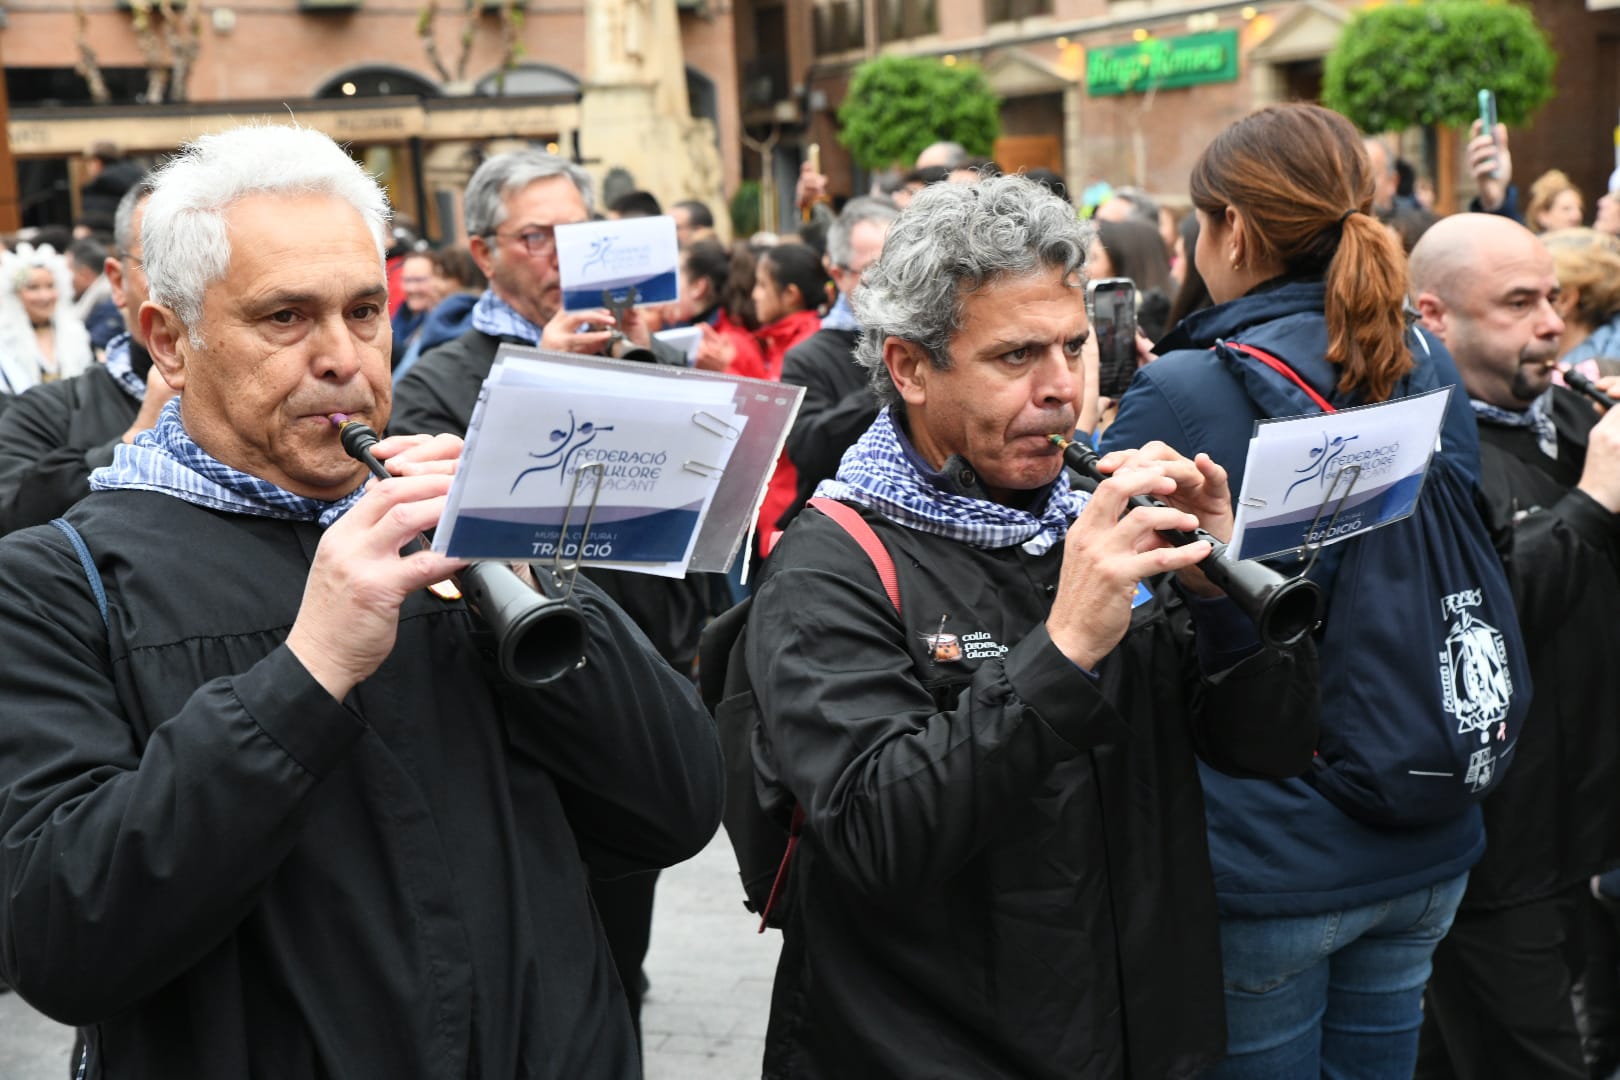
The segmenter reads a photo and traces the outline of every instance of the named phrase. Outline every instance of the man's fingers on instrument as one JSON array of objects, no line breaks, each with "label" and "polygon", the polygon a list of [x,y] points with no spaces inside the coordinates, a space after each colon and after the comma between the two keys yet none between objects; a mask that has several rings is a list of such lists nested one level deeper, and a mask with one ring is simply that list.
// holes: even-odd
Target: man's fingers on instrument
[{"label": "man's fingers on instrument", "polygon": [[1138,578],[1144,578],[1192,567],[1206,559],[1212,551],[1211,545],[1204,540],[1181,546],[1169,545],[1141,552],[1134,557],[1141,561],[1135,565],[1138,569]]},{"label": "man's fingers on instrument", "polygon": [[1130,530],[1139,535],[1150,535],[1167,530],[1191,532],[1198,528],[1198,520],[1193,514],[1167,507],[1133,507],[1121,519],[1117,527]]},{"label": "man's fingers on instrument", "polygon": [[463,439],[450,433],[433,434],[393,435],[383,439],[373,448],[373,454],[381,460],[404,458],[412,460],[424,460],[459,456]]},{"label": "man's fingers on instrument", "polygon": [[413,460],[400,459],[390,463],[390,468],[397,476],[412,476],[438,474],[454,475],[459,465],[459,458],[443,459]]},{"label": "man's fingers on instrument", "polygon": [[1167,481],[1162,472],[1153,467],[1122,469],[1102,482],[1093,493],[1082,518],[1094,514],[1092,520],[1116,521],[1126,510],[1132,496],[1158,493],[1161,489],[1174,490],[1173,482]]},{"label": "man's fingers on instrument", "polygon": [[426,445],[433,441],[434,435],[424,434],[406,434],[390,435],[379,440],[372,448],[372,453],[380,460],[385,460],[421,446]]},{"label": "man's fingers on instrument", "polygon": [[412,505],[443,498],[449,491],[452,477],[442,474],[391,477],[387,482],[372,481],[366,493],[343,517],[333,528],[347,531],[372,528],[396,507]]},{"label": "man's fingers on instrument", "polygon": [[470,561],[450,558],[430,551],[417,551],[401,558],[400,563],[404,579],[402,583],[406,592],[432,585],[449,577],[470,565]]},{"label": "man's fingers on instrument", "polygon": [[1173,493],[1177,487],[1176,479],[1167,470],[1168,463],[1134,460],[1118,467],[1107,482],[1117,485],[1128,496],[1163,496]]},{"label": "man's fingers on instrument", "polygon": [[448,502],[446,494],[434,497],[397,503],[389,508],[378,520],[370,531],[369,544],[377,553],[396,552],[425,530],[436,527]]}]

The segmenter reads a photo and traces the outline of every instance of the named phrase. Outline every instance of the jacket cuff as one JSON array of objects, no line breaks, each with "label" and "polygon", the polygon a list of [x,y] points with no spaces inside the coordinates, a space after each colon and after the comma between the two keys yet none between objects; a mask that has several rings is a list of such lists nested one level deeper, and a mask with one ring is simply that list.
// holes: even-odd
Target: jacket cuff
[{"label": "jacket cuff", "polygon": [[318,780],[325,777],[366,729],[364,723],[343,704],[335,700],[309,673],[291,650],[283,644],[243,674],[231,680],[233,692],[250,718],[297,763]]},{"label": "jacket cuff", "polygon": [[1620,542],[1620,514],[1613,514],[1584,491],[1574,488],[1568,491],[1555,506],[1555,511],[1582,540],[1600,549],[1614,549]]},{"label": "jacket cuff", "polygon": [[1017,698],[1062,739],[1081,750],[1124,738],[1129,731],[1101,693],[1097,677],[1071,660],[1051,640],[1045,624],[1040,623],[1009,651],[1003,662],[1004,673]]}]

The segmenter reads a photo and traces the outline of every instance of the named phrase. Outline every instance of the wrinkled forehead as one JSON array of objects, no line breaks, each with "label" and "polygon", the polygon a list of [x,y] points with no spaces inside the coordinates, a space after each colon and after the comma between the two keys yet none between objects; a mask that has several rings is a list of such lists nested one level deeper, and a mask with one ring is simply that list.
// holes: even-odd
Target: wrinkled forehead
[{"label": "wrinkled forehead", "polygon": [[207,291],[224,288],[234,291],[284,287],[292,282],[311,292],[330,286],[352,287],[356,281],[382,281],[384,263],[373,231],[365,215],[341,198],[321,194],[275,195],[260,194],[245,197],[228,205],[222,213],[229,242],[229,257],[223,277],[208,284]]}]

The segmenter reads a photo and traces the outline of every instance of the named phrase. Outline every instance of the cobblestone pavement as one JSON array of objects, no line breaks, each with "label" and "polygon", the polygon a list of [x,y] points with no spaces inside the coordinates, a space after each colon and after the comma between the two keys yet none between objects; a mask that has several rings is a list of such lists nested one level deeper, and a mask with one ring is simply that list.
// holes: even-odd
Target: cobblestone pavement
[{"label": "cobblestone pavement", "polygon": [[69,1059],[73,1042],[73,1030],[54,1023],[31,1009],[17,998],[15,993],[0,994],[0,1080],[68,1080],[70,1073]]},{"label": "cobblestone pavement", "polygon": [[[646,966],[650,987],[643,1009],[647,1080],[740,1080],[758,1077],[779,933],[755,934],[756,924],[740,904],[741,892],[730,847],[721,832],[702,854],[660,876],[652,941]],[[30,1010],[14,993],[0,994],[0,1080],[67,1080],[73,1032]]]},{"label": "cobblestone pavement", "polygon": [[652,938],[645,969],[651,985],[642,1009],[646,1080],[740,1080],[759,1077],[772,980],[780,941],[779,931],[756,934],[757,920],[741,906],[742,891],[731,849],[722,830],[699,856],[659,876]]}]

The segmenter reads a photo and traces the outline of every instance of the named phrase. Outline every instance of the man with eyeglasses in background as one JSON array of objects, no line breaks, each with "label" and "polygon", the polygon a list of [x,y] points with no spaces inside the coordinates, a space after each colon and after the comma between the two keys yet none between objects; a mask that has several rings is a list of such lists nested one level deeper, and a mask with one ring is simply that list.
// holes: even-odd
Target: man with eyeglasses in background
[{"label": "man with eyeglasses in background", "polygon": [[[585,170],[562,158],[540,151],[526,149],[488,159],[472,176],[465,195],[465,217],[471,254],[491,282],[474,310],[471,331],[425,354],[396,388],[395,422],[402,430],[462,433],[500,344],[510,342],[560,351],[589,354],[604,353],[614,342],[617,320],[606,310],[564,312],[554,227],[591,220],[593,208],[592,182]],[[635,338],[639,327],[622,328]]]},{"label": "man with eyeglasses in background", "polygon": [[[616,355],[640,360],[664,359],[650,351],[646,326],[632,313],[622,328],[608,310],[564,311],[554,227],[591,220],[594,203],[590,177],[582,168],[562,158],[528,148],[489,159],[475,172],[466,189],[464,213],[472,256],[490,283],[473,310],[471,328],[459,338],[425,352],[395,385],[392,432],[463,435],[501,343],[514,343],[563,352]],[[702,626],[719,601],[706,575],[670,579],[591,568],[585,574],[624,610],[677,672],[692,673]],[[640,967],[648,946],[656,871],[610,880],[591,877],[591,889],[639,1035],[640,1004],[646,983]],[[683,352],[673,362],[685,364]]]}]

